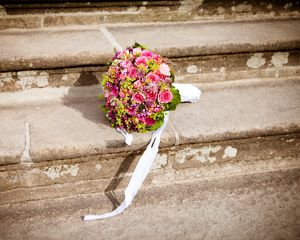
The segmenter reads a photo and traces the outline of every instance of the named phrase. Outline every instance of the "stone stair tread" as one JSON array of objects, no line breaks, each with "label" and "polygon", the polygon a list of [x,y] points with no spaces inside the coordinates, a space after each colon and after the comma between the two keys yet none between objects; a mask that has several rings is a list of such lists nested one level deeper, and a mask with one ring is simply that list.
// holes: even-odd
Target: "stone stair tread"
[{"label": "stone stair tread", "polygon": [[[52,88],[36,89],[14,93],[1,93],[0,98],[0,136],[6,136],[0,138],[0,165],[24,162],[21,158],[25,148],[25,123],[29,123],[30,149],[31,161],[36,162],[51,160],[67,159],[92,155],[131,151],[139,149],[147,144],[151,134],[135,134],[135,138],[132,146],[125,146],[123,137],[108,125],[103,113],[99,109],[100,101],[97,100],[98,86],[50,89]],[[171,113],[171,123],[163,134],[161,147],[168,147],[173,146],[177,143],[182,144],[209,142],[231,139],[252,137],[277,134],[299,132],[300,124],[300,80],[290,80],[274,81],[274,84],[264,84],[260,81],[250,86],[234,86],[230,83],[218,88],[201,86],[203,93],[200,102],[192,104],[181,104],[176,111]],[[180,139],[176,139],[179,134]]]},{"label": "stone stair tread", "polygon": [[278,51],[299,48],[300,44],[300,33],[298,28],[300,20],[296,19],[288,20],[257,21],[223,22],[215,23],[203,22],[181,22],[165,24],[160,23],[152,24],[133,24],[129,26],[119,25],[108,25],[107,30],[113,35],[107,38],[99,28],[89,29],[65,30],[61,29],[43,30],[19,31],[0,31],[0,71],[24,70],[33,69],[46,69],[79,66],[94,65],[103,65],[109,60],[112,50],[115,45],[115,41],[123,47],[130,45],[135,41],[142,43],[155,50],[167,57],[181,57],[202,55],[265,51]]}]

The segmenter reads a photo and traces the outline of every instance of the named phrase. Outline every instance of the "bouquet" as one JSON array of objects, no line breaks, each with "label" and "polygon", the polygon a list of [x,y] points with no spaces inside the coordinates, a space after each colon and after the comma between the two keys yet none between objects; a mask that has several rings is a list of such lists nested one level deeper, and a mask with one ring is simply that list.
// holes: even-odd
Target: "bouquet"
[{"label": "bouquet", "polygon": [[165,111],[175,110],[177,105],[181,102],[181,97],[178,90],[172,84],[174,81],[174,73],[169,64],[169,60],[158,55],[149,50],[136,42],[132,47],[128,47],[122,51],[115,51],[115,55],[109,65],[109,69],[104,75],[101,83],[104,90],[104,96],[105,102],[103,109],[112,126],[128,132],[136,131],[141,133],[158,129],[164,123]]}]

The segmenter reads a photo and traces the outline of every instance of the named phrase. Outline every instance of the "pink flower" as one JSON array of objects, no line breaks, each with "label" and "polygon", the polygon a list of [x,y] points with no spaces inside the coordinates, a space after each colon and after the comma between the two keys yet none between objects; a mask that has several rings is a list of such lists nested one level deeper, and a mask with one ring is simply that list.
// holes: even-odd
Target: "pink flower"
[{"label": "pink flower", "polygon": [[112,95],[116,97],[118,96],[118,89],[116,87],[112,87],[111,90]]},{"label": "pink flower", "polygon": [[136,116],[136,107],[133,106],[127,109],[128,114],[130,114],[132,116]]},{"label": "pink flower", "polygon": [[153,54],[151,51],[147,50],[143,50],[141,54],[143,56],[147,58],[148,59],[152,58]]},{"label": "pink flower", "polygon": [[152,82],[154,83],[158,83],[159,77],[157,74],[151,72],[145,77],[148,79]]},{"label": "pink flower", "polygon": [[161,57],[157,54],[153,54],[153,58],[156,62],[160,64],[161,62]]},{"label": "pink flower", "polygon": [[133,83],[134,88],[139,89],[142,87],[142,83],[141,80],[138,80]]},{"label": "pink flower", "polygon": [[136,78],[137,76],[137,69],[133,67],[131,68],[130,69],[128,74],[130,78]]},{"label": "pink flower", "polygon": [[157,96],[157,92],[152,91],[148,91],[147,90],[146,95],[147,100],[153,101],[152,102],[156,100]]},{"label": "pink flower", "polygon": [[147,117],[143,119],[144,123],[148,126],[149,126],[153,125],[156,121],[153,119],[149,117]]},{"label": "pink flower", "polygon": [[140,55],[142,51],[141,48],[133,48],[133,55],[136,55],[134,56],[139,55]]},{"label": "pink flower", "polygon": [[164,63],[163,62],[160,66],[159,70],[161,74],[165,75],[166,76],[170,76],[170,69],[168,65]]},{"label": "pink flower", "polygon": [[121,90],[119,93],[119,94],[121,98],[125,98],[126,94],[125,92]]},{"label": "pink flower", "polygon": [[145,97],[142,93],[135,93],[132,97],[133,100],[138,103],[142,103],[146,98]]},{"label": "pink flower", "polygon": [[170,90],[168,89],[164,89],[166,90],[161,91],[158,96],[158,101],[162,103],[167,103],[172,101],[173,97],[173,96]]},{"label": "pink flower", "polygon": [[135,65],[141,65],[141,64],[146,66],[147,65],[146,60],[146,58],[144,57],[137,57],[135,61]]}]

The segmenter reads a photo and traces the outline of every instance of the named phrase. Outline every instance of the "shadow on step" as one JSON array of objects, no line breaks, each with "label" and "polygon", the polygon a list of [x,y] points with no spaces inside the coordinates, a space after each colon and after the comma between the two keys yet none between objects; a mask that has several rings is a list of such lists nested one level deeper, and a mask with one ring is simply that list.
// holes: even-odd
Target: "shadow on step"
[{"label": "shadow on step", "polygon": [[[75,110],[75,111],[80,112],[84,118],[97,124],[101,128],[111,128],[111,132],[115,130],[109,126],[110,124],[106,117],[104,113],[100,108],[104,103],[103,100],[99,100],[98,95],[102,92],[101,87],[93,86],[70,87],[67,94],[64,95],[63,100],[64,105]],[[120,203],[116,196],[114,191],[115,191],[123,179],[125,174],[127,173],[136,156],[141,153],[142,150],[131,151],[131,153],[125,157],[118,169],[114,175],[111,182],[108,185],[105,190],[106,195],[111,202],[114,209],[118,207]],[[109,142],[108,147],[121,147],[121,145],[126,145],[124,141],[119,142],[113,141],[114,142]]]},{"label": "shadow on step", "polygon": [[63,100],[64,105],[77,111],[81,113],[84,118],[97,124],[101,128],[105,128],[110,127],[110,123],[105,116],[104,112],[99,108],[104,104],[103,100],[99,100],[99,94],[103,92],[100,87],[94,85],[92,86],[79,86],[81,87],[74,86],[69,88],[68,93],[64,95]]},{"label": "shadow on step", "polygon": [[105,194],[111,202],[113,206],[113,208],[112,210],[116,209],[120,204],[114,191],[116,190],[118,186],[121,182],[123,180],[124,176],[128,171],[136,156],[139,154],[140,150],[136,151],[134,151],[128,155],[124,159],[119,167],[119,168],[112,179],[112,180],[106,188],[104,192],[105,192]]}]

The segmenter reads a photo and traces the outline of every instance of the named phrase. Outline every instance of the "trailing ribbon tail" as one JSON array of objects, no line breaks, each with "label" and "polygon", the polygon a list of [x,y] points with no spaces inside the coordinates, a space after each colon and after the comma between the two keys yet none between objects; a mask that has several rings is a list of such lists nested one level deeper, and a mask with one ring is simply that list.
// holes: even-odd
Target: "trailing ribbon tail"
[{"label": "trailing ribbon tail", "polygon": [[88,215],[84,216],[83,220],[95,220],[107,218],[112,217],[121,213],[131,204],[140,187],[142,186],[143,182],[150,171],[156,156],[157,155],[160,142],[161,135],[163,132],[168,122],[169,112],[166,111],[163,125],[160,128],[153,132],[150,142],[147,147],[140,159],[134,171],[130,181],[125,191],[125,199],[114,211],[100,215]]},{"label": "trailing ribbon tail", "polygon": [[[160,142],[161,135],[165,128],[168,122],[169,112],[166,112],[164,122],[160,128],[153,132],[150,142],[147,147],[140,159],[134,171],[131,179],[125,191],[125,198],[121,205],[118,206],[114,211],[100,215],[87,215],[82,219],[86,221],[91,220],[95,220],[107,218],[115,216],[123,212],[132,202],[139,189],[142,185],[151,168],[157,154]],[[200,99],[201,93],[200,89],[190,84],[181,84],[172,84],[179,90],[181,97],[181,102],[196,102]],[[130,145],[134,136],[123,130],[117,129],[125,138],[126,144]]]}]

